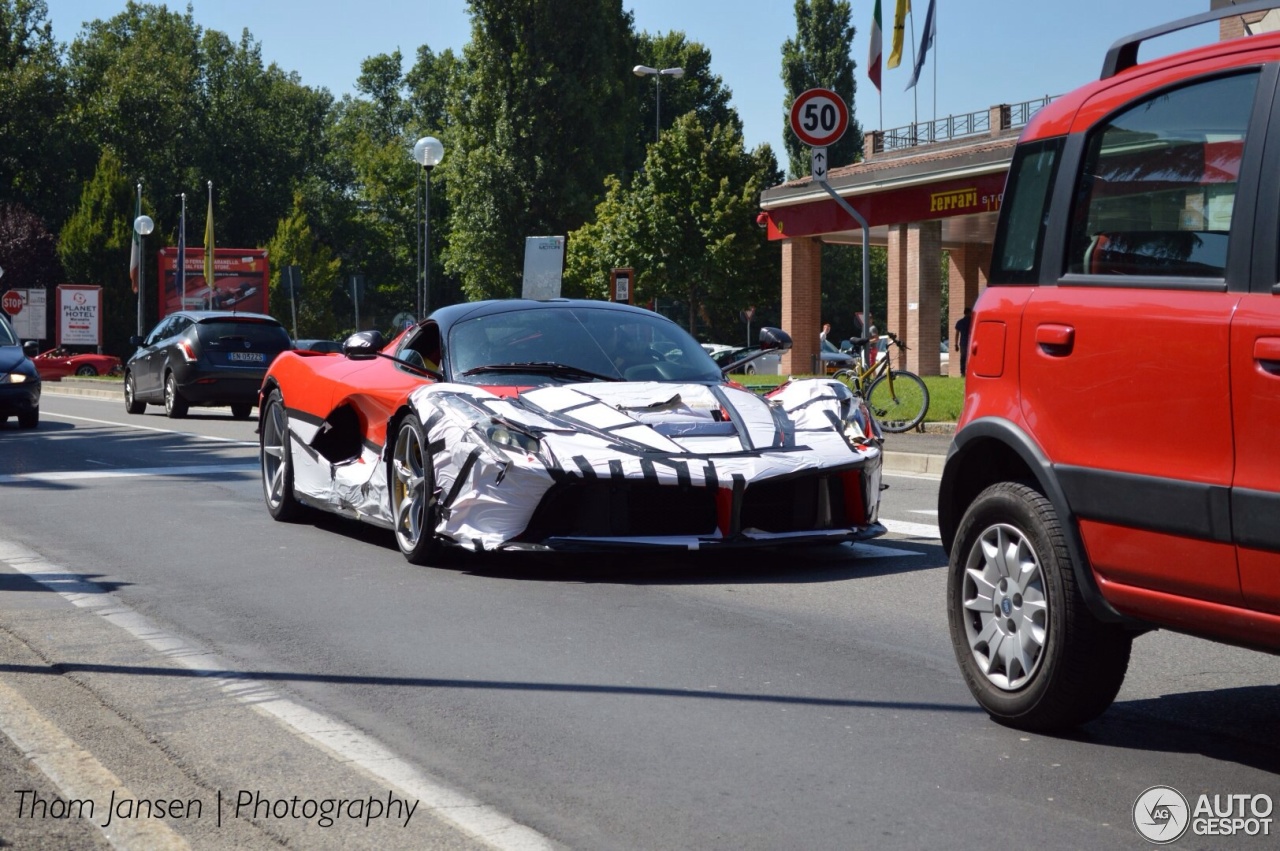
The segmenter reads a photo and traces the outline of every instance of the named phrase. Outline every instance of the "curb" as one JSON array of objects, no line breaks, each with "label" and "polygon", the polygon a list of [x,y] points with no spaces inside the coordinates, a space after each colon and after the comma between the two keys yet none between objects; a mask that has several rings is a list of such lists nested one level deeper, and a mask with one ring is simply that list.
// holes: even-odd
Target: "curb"
[{"label": "curb", "polygon": [[907,473],[932,477],[941,477],[946,458],[942,455],[887,451],[883,453],[884,463],[884,472]]}]

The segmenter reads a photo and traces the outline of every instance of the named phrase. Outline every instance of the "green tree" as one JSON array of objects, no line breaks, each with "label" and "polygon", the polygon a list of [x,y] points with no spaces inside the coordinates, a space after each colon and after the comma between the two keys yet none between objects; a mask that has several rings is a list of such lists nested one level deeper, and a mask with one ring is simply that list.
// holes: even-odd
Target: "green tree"
[{"label": "green tree", "polygon": [[[51,287],[64,281],[62,268],[57,256],[55,240],[40,217],[18,202],[2,202],[0,206],[0,266],[4,271],[3,280],[0,280],[0,291],[11,289],[44,289],[48,298]],[[45,339],[51,339],[53,327],[49,324],[45,330]]]},{"label": "green tree", "polygon": [[67,80],[43,0],[0,0],[0,105],[0,196],[24,203],[44,219],[60,222],[75,198],[74,163],[75,140],[68,127],[69,106]]},{"label": "green tree", "polygon": [[785,85],[784,108],[784,139],[792,178],[809,174],[810,164],[807,148],[792,134],[788,119],[791,106],[798,95],[811,88],[825,88],[833,90],[845,100],[850,114],[849,126],[843,137],[828,149],[828,161],[832,167],[854,163],[861,158],[863,150],[862,132],[855,116],[856,97],[855,62],[851,57],[852,43],[856,30],[851,24],[851,8],[848,0],[795,0],[796,36],[783,42],[781,77]]},{"label": "green tree", "polygon": [[[118,157],[109,148],[103,152],[93,178],[83,186],[79,205],[62,230],[58,240],[57,251],[69,283],[94,284],[102,286],[102,307],[104,319],[103,350],[122,357],[129,351],[128,338],[135,333],[138,297],[133,292],[128,270],[131,247],[135,191],[134,186],[124,174]],[[144,299],[144,328],[159,317],[146,310],[153,300]],[[155,282],[156,278],[148,269],[147,280]]]},{"label": "green tree", "polygon": [[[339,283],[341,279],[341,262],[328,247],[316,239],[308,222],[301,192],[295,194],[294,204],[289,216],[281,220],[275,234],[267,246],[272,265],[270,289],[270,311],[293,331],[294,305],[282,283],[285,267],[292,265],[300,266],[302,287],[296,302],[297,336],[303,338],[333,339],[346,323],[338,319],[334,309],[339,303]],[[350,311],[349,302],[342,315]]]},{"label": "green tree", "polygon": [[526,237],[567,233],[586,223],[604,188],[605,176],[622,172],[628,140],[634,132],[634,115],[626,111],[628,86],[635,87],[632,20],[616,0],[586,0],[573,4],[544,0],[471,0],[472,40],[463,51],[469,74],[449,100],[451,149],[439,170],[447,176],[452,232],[443,256],[446,269],[458,276],[468,297],[474,298],[518,295]]},{"label": "green tree", "polygon": [[779,273],[777,252],[767,251],[760,231],[754,222],[759,191],[778,180],[776,161],[767,146],[748,154],[736,126],[717,125],[708,132],[693,113],[686,113],[652,146],[643,169],[628,189],[616,178],[610,179],[605,200],[597,207],[595,220],[569,235],[565,288],[577,296],[604,297],[610,269],[618,265],[636,268],[636,300],[642,302],[657,298],[676,300],[684,306],[686,328],[719,336],[737,333],[740,310],[752,305],[765,305],[776,313]]}]

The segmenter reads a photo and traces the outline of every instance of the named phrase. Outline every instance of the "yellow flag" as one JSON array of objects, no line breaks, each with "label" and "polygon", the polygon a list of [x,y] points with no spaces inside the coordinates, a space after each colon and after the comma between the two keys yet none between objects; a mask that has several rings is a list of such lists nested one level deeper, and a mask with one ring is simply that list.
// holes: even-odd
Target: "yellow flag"
[{"label": "yellow flag", "polygon": [[204,274],[206,286],[212,291],[214,287],[214,214],[212,196],[212,184],[210,180],[209,185],[209,194],[207,218],[206,222],[204,252]]},{"label": "yellow flag", "polygon": [[895,68],[900,64],[903,48],[905,19],[907,14],[911,11],[910,0],[896,0],[896,4],[891,51],[886,64],[887,68]]}]

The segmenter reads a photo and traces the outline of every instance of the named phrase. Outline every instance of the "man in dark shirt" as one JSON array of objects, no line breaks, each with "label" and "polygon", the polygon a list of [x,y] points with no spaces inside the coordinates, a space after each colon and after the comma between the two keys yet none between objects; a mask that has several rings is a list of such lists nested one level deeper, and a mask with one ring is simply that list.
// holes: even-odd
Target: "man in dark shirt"
[{"label": "man in dark shirt", "polygon": [[967,360],[970,335],[971,307],[965,307],[963,316],[955,323],[955,350],[959,351],[960,375],[965,376],[967,368]]}]

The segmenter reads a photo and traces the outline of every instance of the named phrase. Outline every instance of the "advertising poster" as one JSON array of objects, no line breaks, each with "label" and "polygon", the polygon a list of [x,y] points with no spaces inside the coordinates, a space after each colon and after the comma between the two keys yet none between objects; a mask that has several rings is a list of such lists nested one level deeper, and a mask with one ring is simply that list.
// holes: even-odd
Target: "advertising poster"
[{"label": "advertising poster", "polygon": [[542,300],[560,298],[565,247],[565,237],[561,236],[526,237],[523,277],[522,297]]},{"label": "advertising poster", "polygon": [[259,249],[217,248],[214,254],[214,281],[206,282],[204,270],[204,248],[186,248],[184,286],[180,292],[177,270],[177,247],[167,247],[158,252],[158,264],[161,286],[157,287],[160,318],[180,309],[204,309],[267,313],[269,273],[267,251]]},{"label": "advertising poster", "polygon": [[57,346],[98,346],[101,342],[102,314],[102,288],[94,285],[58,285],[56,295],[56,311],[57,317],[56,342]]}]

